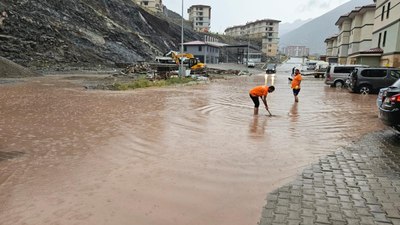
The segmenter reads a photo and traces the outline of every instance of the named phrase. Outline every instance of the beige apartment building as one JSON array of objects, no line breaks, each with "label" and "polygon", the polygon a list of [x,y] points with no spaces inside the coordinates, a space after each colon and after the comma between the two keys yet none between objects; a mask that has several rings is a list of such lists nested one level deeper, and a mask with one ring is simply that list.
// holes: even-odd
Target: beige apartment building
[{"label": "beige apartment building", "polygon": [[264,20],[259,20],[252,22],[246,23],[246,25],[230,27],[225,30],[225,34],[231,36],[236,37],[245,36],[252,39],[262,39],[262,52],[266,55],[271,57],[275,57],[278,53],[278,49],[279,39],[278,37],[279,33],[279,23],[282,21],[270,19],[262,19]]},{"label": "beige apartment building", "polygon": [[346,14],[348,15],[341,16],[335,24],[339,29],[339,33],[337,36],[337,47],[338,51],[337,53],[338,63],[341,64],[346,64],[347,59],[348,55],[348,51],[349,43],[351,28],[352,19],[347,16],[350,14]]},{"label": "beige apartment building", "polygon": [[[375,56],[371,50],[372,43],[372,39],[373,23],[375,11],[375,4],[371,4],[361,7],[357,8],[349,13],[348,17],[351,21],[350,33],[349,40],[347,64],[374,64],[374,60]],[[373,61],[370,62],[371,58]]]},{"label": "beige apartment building", "polygon": [[372,4],[356,8],[349,13],[340,17],[335,24],[339,29],[339,33],[337,37],[337,49],[338,63],[341,64],[369,64],[367,65],[375,64],[374,56],[370,50],[372,45],[372,32],[374,24],[375,4]]},{"label": "beige apartment building", "polygon": [[137,4],[154,12],[163,12],[163,5],[162,0],[134,0]]},{"label": "beige apartment building", "polygon": [[374,48],[378,48],[382,50],[379,63],[382,66],[396,67],[400,67],[400,0],[373,0],[376,4],[376,9],[375,11],[373,33],[372,31],[373,38],[372,45]]},{"label": "beige apartment building", "polygon": [[189,15],[189,21],[191,21],[193,26],[194,31],[201,32],[209,32],[211,24],[211,7],[206,5],[192,5],[187,11]]},{"label": "beige apartment building", "polygon": [[358,7],[347,14],[340,17],[336,23],[339,29],[339,34],[325,39],[326,49],[327,61],[331,63],[348,64],[364,64],[372,66],[379,66],[400,67],[400,0],[374,0],[374,4]]},{"label": "beige apartment building", "polygon": [[335,35],[325,39],[326,47],[326,61],[330,63],[331,64],[337,64],[338,62],[338,56],[337,58],[338,53],[337,40],[337,35]]}]

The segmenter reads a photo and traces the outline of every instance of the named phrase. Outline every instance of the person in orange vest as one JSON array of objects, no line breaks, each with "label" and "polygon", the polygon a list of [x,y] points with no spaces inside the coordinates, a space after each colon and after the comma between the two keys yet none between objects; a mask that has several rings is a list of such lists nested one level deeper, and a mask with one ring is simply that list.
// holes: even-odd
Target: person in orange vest
[{"label": "person in orange vest", "polygon": [[302,79],[301,73],[300,73],[299,69],[295,69],[295,73],[293,78],[291,82],[291,88],[293,89],[293,93],[295,101],[296,102],[298,102],[299,101],[298,96],[299,93],[301,88],[300,86]]},{"label": "person in orange vest", "polygon": [[261,85],[263,86],[257,86],[251,89],[249,93],[250,97],[254,103],[254,115],[258,115],[258,109],[260,104],[259,99],[260,97],[263,102],[267,111],[269,112],[268,107],[267,101],[267,97],[268,93],[272,93],[275,89],[275,87],[273,86]]}]

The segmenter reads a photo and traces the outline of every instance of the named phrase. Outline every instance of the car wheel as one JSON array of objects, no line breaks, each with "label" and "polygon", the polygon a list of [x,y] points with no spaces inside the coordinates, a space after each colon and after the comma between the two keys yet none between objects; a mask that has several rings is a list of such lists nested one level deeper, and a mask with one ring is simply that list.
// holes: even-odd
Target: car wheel
[{"label": "car wheel", "polygon": [[345,84],[341,81],[335,81],[334,86],[337,88],[342,88],[344,85]]},{"label": "car wheel", "polygon": [[369,85],[361,85],[359,89],[359,93],[362,94],[369,94],[371,91],[371,89]]}]

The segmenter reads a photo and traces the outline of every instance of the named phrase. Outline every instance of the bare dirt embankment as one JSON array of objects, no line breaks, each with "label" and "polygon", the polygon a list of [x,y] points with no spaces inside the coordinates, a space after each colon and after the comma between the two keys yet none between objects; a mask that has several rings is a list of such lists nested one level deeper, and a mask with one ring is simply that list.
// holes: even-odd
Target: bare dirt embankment
[{"label": "bare dirt embankment", "polygon": [[22,66],[15,63],[5,58],[1,57],[0,58],[0,78],[15,78],[32,77],[41,76],[40,74]]}]

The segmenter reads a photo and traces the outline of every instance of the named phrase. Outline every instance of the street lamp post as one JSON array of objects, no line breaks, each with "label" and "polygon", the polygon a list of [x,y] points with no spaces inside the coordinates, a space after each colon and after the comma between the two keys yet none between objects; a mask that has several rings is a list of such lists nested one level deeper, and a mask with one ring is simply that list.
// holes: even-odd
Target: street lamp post
[{"label": "street lamp post", "polygon": [[185,70],[183,64],[183,53],[184,49],[183,44],[184,38],[183,40],[184,32],[184,17],[183,19],[184,0],[182,0],[182,5],[181,18],[182,16],[181,25],[181,57],[179,69],[179,75],[180,77],[184,77],[185,75]]}]

